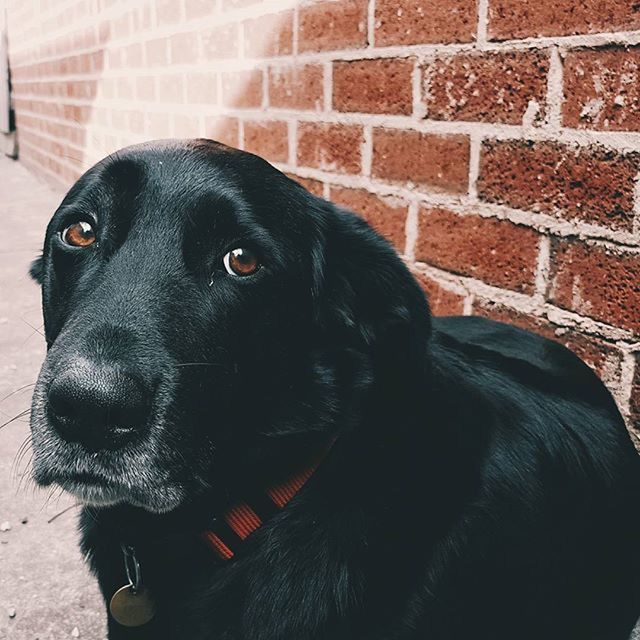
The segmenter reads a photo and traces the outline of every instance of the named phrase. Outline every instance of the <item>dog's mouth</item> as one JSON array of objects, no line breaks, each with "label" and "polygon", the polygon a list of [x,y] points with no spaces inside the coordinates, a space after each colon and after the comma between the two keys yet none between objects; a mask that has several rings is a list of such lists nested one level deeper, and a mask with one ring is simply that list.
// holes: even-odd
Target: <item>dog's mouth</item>
[{"label": "dog's mouth", "polygon": [[34,468],[34,478],[40,486],[57,485],[72,495],[82,504],[88,506],[101,507],[122,504],[128,504],[146,509],[153,512],[165,512],[174,509],[182,500],[182,488],[176,483],[149,477],[149,474],[122,473],[117,475],[105,469],[98,462],[91,465],[92,470],[78,470],[79,464],[77,458],[72,466],[62,460],[47,460],[39,462],[37,453]]},{"label": "dog's mouth", "polygon": [[154,513],[165,513],[174,509],[181,504],[184,498],[184,484],[176,480],[167,470],[169,463],[164,464],[147,447],[139,446],[129,450],[89,452],[77,443],[62,442],[52,431],[35,429],[33,436],[34,457],[33,464],[33,476],[36,483],[41,486],[58,485],[85,506],[102,507],[124,504],[139,507]]},{"label": "dog's mouth", "polygon": [[110,506],[123,503],[128,501],[130,492],[127,487],[94,474],[78,473],[72,473],[67,477],[62,477],[54,482],[78,499],[79,502],[87,506]]}]

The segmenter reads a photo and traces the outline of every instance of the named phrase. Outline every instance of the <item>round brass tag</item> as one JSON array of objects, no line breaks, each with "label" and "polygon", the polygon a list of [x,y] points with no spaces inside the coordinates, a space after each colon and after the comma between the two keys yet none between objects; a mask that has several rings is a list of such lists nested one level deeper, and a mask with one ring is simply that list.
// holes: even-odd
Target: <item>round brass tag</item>
[{"label": "round brass tag", "polygon": [[154,617],[155,611],[154,604],[147,589],[143,587],[134,592],[132,585],[125,585],[117,590],[112,597],[110,603],[110,612],[114,619],[120,624],[127,627],[136,627],[141,626],[147,623]]}]

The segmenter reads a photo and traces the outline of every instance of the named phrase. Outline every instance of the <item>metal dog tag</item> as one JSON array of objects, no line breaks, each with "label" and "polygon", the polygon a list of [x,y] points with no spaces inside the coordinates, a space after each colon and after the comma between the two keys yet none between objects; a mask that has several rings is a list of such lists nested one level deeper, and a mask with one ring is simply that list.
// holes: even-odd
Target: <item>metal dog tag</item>
[{"label": "metal dog tag", "polygon": [[147,589],[143,587],[136,591],[131,583],[118,589],[112,597],[110,603],[110,612],[114,619],[120,624],[127,627],[136,627],[141,626],[149,622],[155,616],[155,609],[154,604]]},{"label": "metal dog tag", "polygon": [[127,627],[138,627],[147,623],[155,616],[155,606],[149,592],[142,584],[141,568],[136,556],[135,549],[130,545],[121,545],[124,558],[125,570],[129,583],[119,588],[111,598],[109,607],[111,615],[120,624]]}]

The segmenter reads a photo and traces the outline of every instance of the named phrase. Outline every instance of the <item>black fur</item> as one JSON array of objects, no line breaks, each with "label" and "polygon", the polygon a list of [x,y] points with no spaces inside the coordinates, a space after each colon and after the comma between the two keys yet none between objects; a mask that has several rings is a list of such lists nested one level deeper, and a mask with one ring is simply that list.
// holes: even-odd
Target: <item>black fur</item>
[{"label": "black fur", "polygon": [[[479,318],[431,318],[422,292],[393,249],[358,217],[312,195],[259,158],[206,140],[136,145],[110,157],[86,173],[70,191],[48,226],[43,254],[30,271],[42,285],[48,354],[34,396],[32,424],[37,482],[62,484],[82,494],[82,477],[119,489],[124,504],[85,508],[81,520],[82,543],[107,601],[125,579],[120,542],[136,545],[145,579],[158,604],[157,618],[145,628],[129,630],[109,619],[110,639],[259,640],[363,639],[494,640],[626,640],[640,611],[639,460],[610,395],[586,365],[562,347],[524,331]],[[47,393],[56,377],[82,360],[137,372],[153,408],[141,438],[121,448],[92,450],[58,437],[49,420]],[[295,499],[246,541],[237,558],[221,567],[196,537],[233,497],[263,486],[275,471],[305,457],[334,435],[339,437],[326,461]],[[261,255],[265,268],[245,280],[229,276],[221,267],[223,254],[235,246],[249,246]],[[63,245],[60,231],[78,219],[96,220],[98,243],[84,250]]]}]

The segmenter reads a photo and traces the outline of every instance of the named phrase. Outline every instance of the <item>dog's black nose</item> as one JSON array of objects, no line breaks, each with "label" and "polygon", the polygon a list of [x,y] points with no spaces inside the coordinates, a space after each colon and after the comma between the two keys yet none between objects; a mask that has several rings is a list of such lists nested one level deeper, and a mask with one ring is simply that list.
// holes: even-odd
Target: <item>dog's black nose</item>
[{"label": "dog's black nose", "polygon": [[140,435],[147,425],[150,409],[147,394],[141,380],[114,367],[84,366],[63,372],[55,378],[49,390],[48,397],[50,418],[56,430],[66,440],[79,442],[91,449],[120,447]]}]

